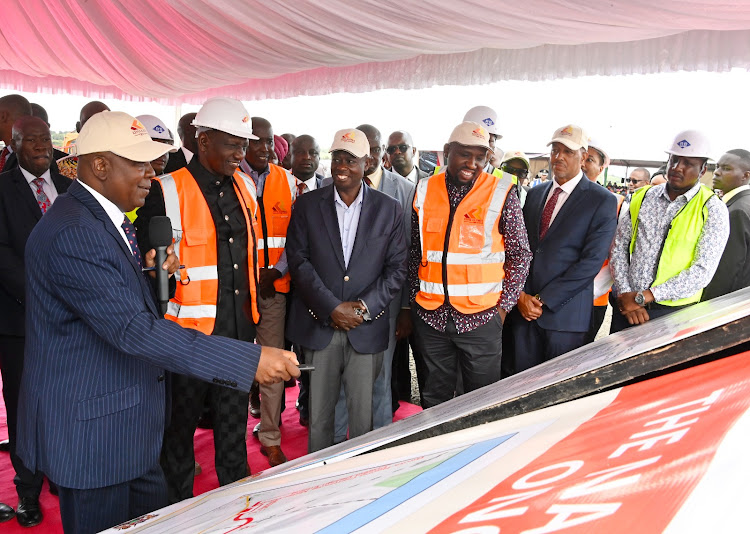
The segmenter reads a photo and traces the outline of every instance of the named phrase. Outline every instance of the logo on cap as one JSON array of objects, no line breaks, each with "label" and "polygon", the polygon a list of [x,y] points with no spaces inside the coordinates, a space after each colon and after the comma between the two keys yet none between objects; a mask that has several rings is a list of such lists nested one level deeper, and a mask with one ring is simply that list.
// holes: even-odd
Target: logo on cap
[{"label": "logo on cap", "polygon": [[147,131],[143,125],[139,120],[135,119],[132,124],[130,128],[134,135],[144,135],[148,136],[148,132]]},{"label": "logo on cap", "polygon": [[247,115],[243,117],[242,120],[243,123],[247,123],[249,122],[249,118]]},{"label": "logo on cap", "polygon": [[486,132],[483,128],[479,127],[480,128],[477,128],[472,131],[472,135],[481,139],[486,139]]},{"label": "logo on cap", "polygon": [[573,131],[571,126],[568,126],[561,130],[560,134],[566,136],[571,136],[573,135]]},{"label": "logo on cap", "polygon": [[487,118],[485,118],[482,122],[487,126],[492,126],[495,124],[493,120],[489,117]]},{"label": "logo on cap", "polygon": [[678,146],[683,149],[688,147],[692,145],[685,139],[684,139],[677,143],[677,147]]},{"label": "logo on cap", "polygon": [[164,133],[165,131],[165,129],[164,128],[157,124],[158,125],[154,126],[153,130],[157,132],[158,133]]},{"label": "logo on cap", "polygon": [[352,132],[348,132],[344,134],[343,134],[341,138],[341,141],[345,142],[354,143],[356,142],[355,134]]}]

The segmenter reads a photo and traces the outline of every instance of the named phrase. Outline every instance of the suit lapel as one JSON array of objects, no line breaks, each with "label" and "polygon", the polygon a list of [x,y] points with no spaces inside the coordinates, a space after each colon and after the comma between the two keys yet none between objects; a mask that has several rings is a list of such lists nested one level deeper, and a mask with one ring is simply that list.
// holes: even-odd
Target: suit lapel
[{"label": "suit lapel", "polygon": [[342,270],[345,270],[345,265],[338,221],[334,202],[333,185],[326,187],[324,194],[322,196],[322,202],[319,204],[323,221],[334,251],[339,262]]},{"label": "suit lapel", "polygon": [[375,208],[373,204],[374,196],[371,192],[366,189],[363,192],[363,198],[357,230],[350,260],[351,266],[351,260],[360,256],[364,251],[369,234],[370,225],[365,223],[374,219],[374,210]]},{"label": "suit lapel", "polygon": [[41,210],[32,190],[18,166],[13,171],[11,178],[24,205],[35,221],[39,221],[42,216]]},{"label": "suit lapel", "polygon": [[389,196],[393,197],[395,194],[396,185],[395,180],[393,180],[386,169],[383,169],[383,172],[380,184],[378,190]]},{"label": "suit lapel", "polygon": [[726,203],[728,208],[729,207],[733,204],[739,199],[744,197],[750,195],[750,190],[745,190],[735,195]]},{"label": "suit lapel", "polygon": [[577,207],[583,199],[587,196],[588,190],[591,185],[588,179],[584,174],[578,184],[571,193],[555,217],[551,224],[545,237],[546,238],[558,228],[564,224],[564,220],[571,214],[576,213]]},{"label": "suit lapel", "polygon": [[69,187],[68,192],[82,202],[103,225],[104,229],[111,235],[121,250],[126,256],[134,271],[138,279],[144,294],[144,299],[152,312],[159,316],[153,299],[152,290],[136,261],[130,248],[125,242],[122,236],[115,227],[112,221],[98,201],[82,186],[77,181],[73,181]]},{"label": "suit lapel", "polygon": [[56,171],[55,167],[51,167],[51,177],[58,194],[62,194],[66,192],[72,183],[72,180],[60,174]]},{"label": "suit lapel", "polygon": [[540,231],[541,219],[547,197],[552,186],[552,180],[551,180],[544,185],[536,186],[543,188],[543,192],[539,197],[536,204],[533,208],[532,215],[534,216],[529,218],[533,227],[528,229],[529,235],[533,237],[537,244],[540,239]]}]

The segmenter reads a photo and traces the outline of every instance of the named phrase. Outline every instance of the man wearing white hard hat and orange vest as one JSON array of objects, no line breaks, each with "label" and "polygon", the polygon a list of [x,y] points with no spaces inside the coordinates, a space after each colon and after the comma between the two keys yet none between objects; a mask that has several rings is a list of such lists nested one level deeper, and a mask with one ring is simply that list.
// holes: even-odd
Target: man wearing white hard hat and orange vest
[{"label": "man wearing white hard hat and orange vest", "polygon": [[[256,226],[257,208],[255,184],[250,177],[238,169],[253,136],[249,114],[240,101],[227,98],[212,98],[205,102],[192,123],[197,127],[198,152],[186,167],[155,179],[150,193],[135,222],[139,245],[150,247],[149,222],[152,217],[166,215],[170,218],[175,236],[176,253],[185,267],[176,273],[177,289],[169,303],[166,318],[206,334],[250,341],[256,337],[255,325],[260,319],[257,303],[258,269],[256,243],[257,230]],[[169,499],[172,503],[193,496],[194,460],[193,437],[206,397],[212,409],[217,478],[223,486],[248,475],[246,439],[248,395],[220,383],[208,384],[184,375],[172,376],[172,417],[165,436],[161,462],[168,482]]]},{"label": "man wearing white hard hat and orange vest", "polygon": [[490,134],[482,124],[464,121],[454,129],[444,149],[447,163],[443,172],[420,182],[414,197],[412,221],[412,240],[409,258],[409,273],[416,339],[424,358],[427,372],[422,398],[425,409],[450,400],[456,392],[457,374],[461,374],[464,391],[469,392],[499,380],[501,376],[502,332],[505,315],[514,307],[527,275],[531,256],[520,206],[509,175],[488,174],[484,169],[490,153]]},{"label": "man wearing white hard hat and orange vest", "polygon": [[142,269],[159,268],[175,273],[180,263],[171,244],[167,249],[167,261],[155,266],[156,251],[139,247],[133,227],[123,214],[143,204],[155,177],[149,162],[172,147],[152,141],[141,123],[125,113],[104,111],[89,119],[78,137],[78,177],[43,216],[30,235],[26,252],[28,330],[19,406],[18,454],[29,469],[43,472],[58,485],[62,524],[66,534],[93,534],[167,505],[167,491],[159,460],[165,421],[168,387],[164,369],[209,382],[221,382],[234,389],[248,392],[253,379],[268,383],[299,375],[296,358],[289,352],[181,328],[161,316],[149,278]]},{"label": "man wearing white hard hat and orange vest", "polygon": [[512,319],[517,373],[582,346],[590,326],[594,296],[593,281],[607,256],[616,227],[616,200],[607,190],[585,178],[581,169],[588,151],[588,136],[580,126],[570,124],[556,129],[551,140],[550,166],[554,179],[529,191],[524,208],[524,215],[531,248],[534,255],[525,287],[519,298],[517,311]]},{"label": "man wearing white hard hat and orange vest", "polygon": [[[608,257],[594,280],[594,306],[592,316],[591,325],[586,336],[586,344],[594,341],[600,329],[605,317],[613,281],[609,265]],[[588,144],[588,151],[582,166],[584,173],[589,180],[595,183],[610,163],[610,157],[599,140],[591,137]],[[612,193],[617,199],[617,209],[618,217],[625,198],[621,195]]]},{"label": "man wearing white hard hat and orange vest", "polygon": [[729,218],[726,205],[709,189],[698,181],[706,170],[711,151],[709,142],[704,133],[694,130],[687,130],[677,134],[668,151],[667,183],[655,186],[647,185],[634,192],[627,211],[621,217],[610,259],[618,307],[613,311],[612,331],[618,331],[633,325],[638,325],[700,301],[703,290],[711,280],[717,268],[729,235]]}]

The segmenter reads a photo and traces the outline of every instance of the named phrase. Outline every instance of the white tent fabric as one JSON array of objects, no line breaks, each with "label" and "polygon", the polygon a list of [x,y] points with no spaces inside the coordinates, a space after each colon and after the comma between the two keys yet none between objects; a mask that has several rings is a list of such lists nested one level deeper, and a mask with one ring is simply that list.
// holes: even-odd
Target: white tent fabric
[{"label": "white tent fabric", "polygon": [[207,96],[224,95],[246,100],[394,88],[408,89],[450,84],[479,84],[508,79],[531,80],[597,74],[603,75],[691,70],[725,71],[733,67],[750,67],[750,2],[715,0],[613,0],[589,3],[554,0],[501,1],[483,0],[378,1],[302,0],[295,2],[262,2],[252,0],[10,0],[0,4],[0,88],[33,92],[51,91],[107,98],[151,99],[168,103],[201,103]]}]

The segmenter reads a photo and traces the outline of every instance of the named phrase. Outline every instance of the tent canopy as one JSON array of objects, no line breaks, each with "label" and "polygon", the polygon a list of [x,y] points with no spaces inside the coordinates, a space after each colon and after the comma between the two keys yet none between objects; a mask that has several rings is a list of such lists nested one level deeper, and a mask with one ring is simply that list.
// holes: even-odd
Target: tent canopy
[{"label": "tent canopy", "polygon": [[247,100],[395,88],[412,89],[441,85],[483,84],[503,80],[538,80],[563,77],[696,70],[721,71],[750,65],[750,3],[715,0],[612,0],[587,3],[555,0],[499,1],[455,0],[352,2],[332,0],[277,2],[220,0],[13,0],[3,4],[0,28],[0,88],[32,92],[60,91],[94,97],[149,99],[169,103],[201,103],[208,96],[223,95]]}]

